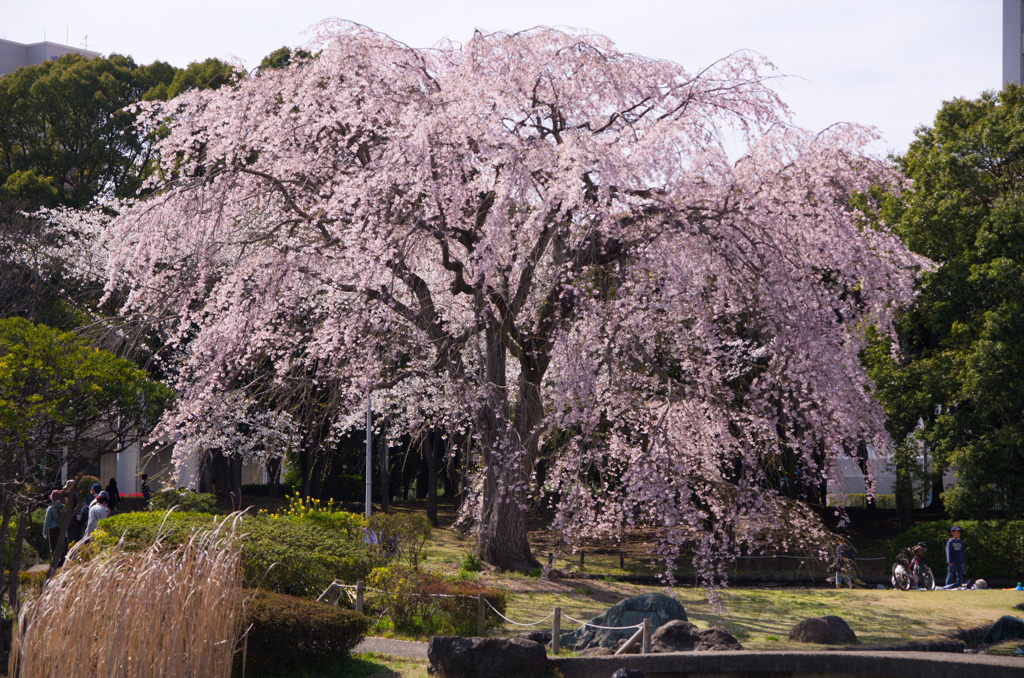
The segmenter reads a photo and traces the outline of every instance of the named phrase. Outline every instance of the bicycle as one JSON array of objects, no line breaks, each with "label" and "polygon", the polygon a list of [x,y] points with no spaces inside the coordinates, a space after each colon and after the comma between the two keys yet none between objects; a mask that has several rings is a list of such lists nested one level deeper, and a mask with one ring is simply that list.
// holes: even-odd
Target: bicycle
[{"label": "bicycle", "polygon": [[905,591],[914,588],[932,590],[936,589],[935,577],[930,567],[923,563],[923,559],[927,552],[924,541],[914,546],[904,548],[897,554],[896,561],[893,565],[891,582],[894,588]]}]

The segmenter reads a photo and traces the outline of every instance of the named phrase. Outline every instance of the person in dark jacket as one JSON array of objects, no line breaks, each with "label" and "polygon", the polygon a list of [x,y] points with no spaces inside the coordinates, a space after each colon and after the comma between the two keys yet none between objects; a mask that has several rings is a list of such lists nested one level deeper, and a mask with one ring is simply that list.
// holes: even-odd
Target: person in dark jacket
[{"label": "person in dark jacket", "polygon": [[60,526],[60,521],[64,503],[64,494],[62,490],[56,489],[50,493],[50,499],[51,503],[47,510],[44,518],[43,531],[43,536],[47,538],[50,550],[51,559],[57,549]]},{"label": "person in dark jacket", "polygon": [[946,548],[946,557],[948,568],[945,588],[957,588],[964,585],[965,546],[961,536],[961,527],[954,525],[951,529],[951,538],[947,541]]},{"label": "person in dark jacket", "polygon": [[115,510],[120,500],[120,496],[116,480],[116,478],[111,478],[110,481],[105,489],[108,495],[108,507],[111,512]]}]

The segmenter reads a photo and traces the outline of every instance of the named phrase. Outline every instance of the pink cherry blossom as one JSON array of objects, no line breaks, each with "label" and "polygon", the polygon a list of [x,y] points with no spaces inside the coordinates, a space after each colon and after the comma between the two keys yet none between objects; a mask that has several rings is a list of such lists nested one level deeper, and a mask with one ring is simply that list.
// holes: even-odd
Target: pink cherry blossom
[{"label": "pink cherry blossom", "polygon": [[[392,433],[438,428],[474,441],[470,517],[477,528],[479,556],[501,567],[524,569],[536,564],[526,539],[525,511],[543,495],[555,500],[556,528],[572,539],[620,536],[631,527],[653,527],[668,566],[689,553],[709,584],[721,577],[728,559],[765,541],[764,530],[788,511],[766,481],[766,471],[783,448],[797,455],[804,479],[813,484],[837,473],[836,456],[866,440],[886,450],[882,414],[857,359],[866,323],[889,331],[892,310],[910,299],[917,261],[873,215],[873,194],[898,190],[902,179],[863,151],[873,131],[841,124],[815,135],[793,127],[771,83],[772,65],[751,54],[735,54],[695,74],[674,63],[619,52],[606,38],[541,28],[514,34],[476,34],[467,42],[418,51],[357,24],[322,24],[310,60],[283,70],[260,70],[232,86],[143,105],[147,128],[162,128],[153,196],[120,215],[107,232],[109,289],[128,288],[124,310],[167,319],[166,335],[180,350],[181,424],[259,368],[284,385],[314,373],[336,388],[335,429],[358,428],[367,394],[388,413]],[[791,512],[792,540],[809,535],[814,521]],[[541,454],[549,468],[540,489],[533,474]],[[735,162],[725,149],[745,149]]]}]

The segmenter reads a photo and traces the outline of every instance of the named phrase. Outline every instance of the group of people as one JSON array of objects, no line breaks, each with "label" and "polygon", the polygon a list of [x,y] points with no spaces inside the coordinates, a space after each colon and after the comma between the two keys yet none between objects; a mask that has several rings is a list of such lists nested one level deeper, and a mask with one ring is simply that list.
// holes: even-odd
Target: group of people
[{"label": "group of people", "polygon": [[76,512],[68,526],[65,543],[70,544],[89,537],[96,528],[99,521],[109,516],[116,508],[121,499],[115,478],[111,478],[106,488],[95,482],[90,488],[90,500],[82,500],[73,480],[69,480],[62,488],[52,490],[49,496],[50,502],[44,518],[43,535],[47,538],[52,556],[57,551],[60,537],[60,521],[67,504]]},{"label": "group of people", "polygon": [[[951,536],[946,543],[945,550],[947,565],[947,575],[944,589],[964,588],[968,584],[964,578],[965,560],[965,544],[961,537],[962,531],[960,525],[953,525],[950,530]],[[835,587],[840,588],[843,584],[853,588],[852,571],[854,567],[856,553],[852,546],[847,543],[842,542],[836,548]],[[920,556],[915,549],[915,561]]]}]

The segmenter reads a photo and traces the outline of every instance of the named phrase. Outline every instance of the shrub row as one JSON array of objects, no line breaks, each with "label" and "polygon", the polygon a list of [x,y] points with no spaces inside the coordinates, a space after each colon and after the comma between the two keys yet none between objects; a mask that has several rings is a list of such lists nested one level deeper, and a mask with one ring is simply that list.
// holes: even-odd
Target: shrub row
[{"label": "shrub row", "polygon": [[[316,597],[336,579],[351,583],[366,577],[372,569],[384,563],[382,555],[366,547],[360,539],[361,530],[338,529],[339,525],[359,522],[341,514],[336,519],[322,518],[281,517],[264,514],[241,516],[241,530],[246,534],[242,546],[242,565],[247,586],[300,596]],[[123,539],[123,548],[130,550],[143,548],[158,538],[168,546],[181,544],[197,531],[212,529],[220,517],[200,512],[178,512],[164,513],[153,511],[117,514],[100,522],[93,539],[99,547],[109,547]]]},{"label": "shrub row", "polygon": [[[245,621],[249,628],[245,655],[246,673],[267,674],[293,671],[296,667],[317,668],[336,662],[346,657],[365,635],[369,624],[366,617],[354,611],[306,599],[260,590],[248,600],[245,612]],[[235,661],[241,665],[240,654]]]},{"label": "shrub row", "polygon": [[932,567],[938,579],[945,579],[945,545],[950,536],[950,527],[956,524],[962,528],[962,538],[965,542],[966,560],[971,578],[1000,579],[1019,581],[1024,573],[1024,521],[1016,520],[982,521],[959,521],[943,520],[919,524],[895,537],[890,543],[890,563],[900,549],[924,541],[929,552],[926,560]]},{"label": "shrub row", "polygon": [[216,506],[216,495],[208,493],[198,493],[184,490],[168,489],[152,495],[149,508],[155,511],[162,511],[172,508],[182,511],[189,511],[209,513],[218,513],[219,511]]}]

